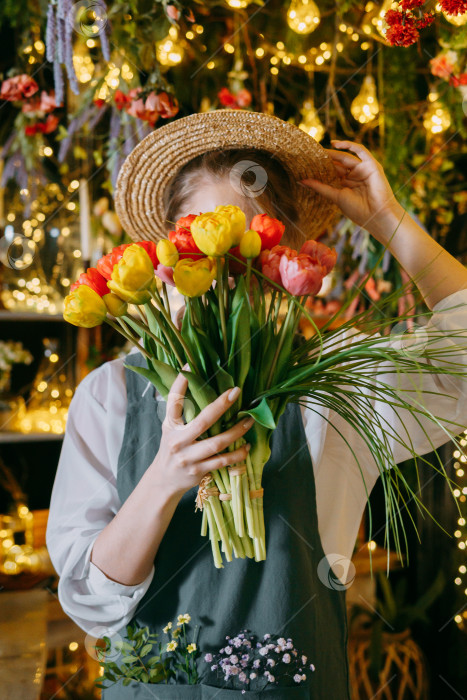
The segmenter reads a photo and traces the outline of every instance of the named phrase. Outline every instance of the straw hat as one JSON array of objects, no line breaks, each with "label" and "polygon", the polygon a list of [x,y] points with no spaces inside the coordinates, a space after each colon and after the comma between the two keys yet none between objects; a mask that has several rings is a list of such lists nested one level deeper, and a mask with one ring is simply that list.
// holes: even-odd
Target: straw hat
[{"label": "straw hat", "polygon": [[290,175],[295,199],[300,215],[298,226],[310,238],[320,233],[337,212],[335,205],[311,190],[296,183],[296,180],[312,177],[327,183],[337,185],[338,179],[333,163],[319,143],[295,125],[265,113],[231,109],[221,109],[202,113],[196,113],[178,119],[158,128],[143,139],[126,158],[119,172],[115,195],[115,207],[122,225],[133,240],[157,240],[167,235],[169,229],[165,226],[164,192],[181,167],[196,156],[211,150],[240,147],[265,149],[276,156]]}]

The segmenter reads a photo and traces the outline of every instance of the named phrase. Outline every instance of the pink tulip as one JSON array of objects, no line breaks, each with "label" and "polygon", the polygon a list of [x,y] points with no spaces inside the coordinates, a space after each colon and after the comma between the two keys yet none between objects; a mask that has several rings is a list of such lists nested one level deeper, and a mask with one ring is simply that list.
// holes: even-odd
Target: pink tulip
[{"label": "pink tulip", "polygon": [[316,295],[321,289],[323,277],[326,275],[326,269],[314,261],[312,257],[303,253],[301,253],[289,259],[286,254],[280,257],[279,269],[283,285],[287,291],[295,296],[308,295]]},{"label": "pink tulip", "polygon": [[260,255],[259,262],[260,260],[261,271],[275,283],[278,284],[282,284],[279,266],[282,255],[287,259],[293,258],[297,255],[296,251],[286,246],[276,245],[270,250],[263,250]]},{"label": "pink tulip", "polygon": [[303,245],[299,252],[302,254],[307,254],[314,260],[316,264],[323,266],[326,270],[326,274],[329,274],[335,265],[337,258],[337,253],[335,249],[331,249],[326,245],[314,240],[308,240]]},{"label": "pink tulip", "polygon": [[162,281],[171,286],[175,286],[173,279],[173,268],[165,266],[159,263],[157,267],[155,268],[154,272]]}]

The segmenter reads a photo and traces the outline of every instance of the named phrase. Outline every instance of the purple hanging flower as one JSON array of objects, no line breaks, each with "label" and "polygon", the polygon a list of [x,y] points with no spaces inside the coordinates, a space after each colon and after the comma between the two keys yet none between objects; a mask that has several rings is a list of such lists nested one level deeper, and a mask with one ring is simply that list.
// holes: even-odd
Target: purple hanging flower
[{"label": "purple hanging flower", "polygon": [[64,100],[64,81],[63,76],[62,67],[59,61],[55,59],[53,66],[54,77],[55,99],[57,106],[63,104]]},{"label": "purple hanging flower", "polygon": [[56,28],[57,34],[56,55],[56,59],[60,64],[64,62],[64,52],[66,40],[65,33],[66,35],[65,20],[59,16],[57,11],[57,21]]},{"label": "purple hanging flower", "polygon": [[56,22],[55,7],[51,2],[48,6],[47,14],[46,37],[46,57],[49,62],[54,62],[56,45],[57,24]]}]

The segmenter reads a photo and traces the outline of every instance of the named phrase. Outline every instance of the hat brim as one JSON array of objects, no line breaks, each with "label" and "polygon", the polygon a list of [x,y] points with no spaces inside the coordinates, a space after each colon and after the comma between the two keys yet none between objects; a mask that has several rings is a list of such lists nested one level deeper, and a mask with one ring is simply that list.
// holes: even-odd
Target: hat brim
[{"label": "hat brim", "polygon": [[119,172],[115,192],[115,208],[123,227],[133,240],[157,240],[166,237],[170,229],[165,222],[164,192],[180,169],[188,162],[197,156],[211,150],[235,148],[253,148],[264,149],[278,158],[289,174],[299,215],[298,229],[304,240],[315,237],[324,230],[337,213],[337,207],[328,200],[311,190],[298,184],[297,180],[310,177],[338,187],[338,176],[332,161],[322,146],[303,130],[274,116],[245,110],[220,109],[213,111],[188,115],[158,128],[143,139],[126,158]]}]

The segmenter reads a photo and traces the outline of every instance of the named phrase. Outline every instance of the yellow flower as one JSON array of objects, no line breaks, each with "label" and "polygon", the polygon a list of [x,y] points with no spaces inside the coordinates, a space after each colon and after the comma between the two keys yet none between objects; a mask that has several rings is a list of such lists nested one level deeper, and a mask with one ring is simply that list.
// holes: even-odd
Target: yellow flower
[{"label": "yellow flower", "polygon": [[168,632],[172,627],[172,622],[168,622],[166,626],[163,629],[164,633],[168,633]]},{"label": "yellow flower", "polygon": [[218,205],[213,212],[220,213],[228,218],[230,222],[231,228],[232,246],[238,245],[245,230],[246,226],[246,218],[244,213],[238,206],[232,205]]},{"label": "yellow flower", "polygon": [[194,240],[199,249],[208,256],[220,256],[226,253],[233,244],[231,232],[231,225],[229,219],[221,213],[209,212],[197,216],[193,221],[190,228]]},{"label": "yellow flower", "polygon": [[211,286],[215,276],[216,270],[216,264],[214,258],[203,258],[195,260],[188,258],[177,261],[179,262],[175,265],[173,276],[174,282],[179,292],[184,295],[190,297],[196,297],[206,293]]},{"label": "yellow flower", "polygon": [[81,284],[65,297],[64,304],[64,311],[63,316],[65,320],[74,325],[87,328],[91,328],[102,324],[106,318],[107,310],[105,304],[99,294],[87,285]]},{"label": "yellow flower", "polygon": [[154,269],[152,261],[145,249],[141,246],[133,244],[126,248],[121,259],[114,265],[111,276],[111,280],[108,281],[108,287],[120,297],[125,300],[137,304],[145,303],[150,300],[150,295],[146,290],[154,283]]},{"label": "yellow flower", "polygon": [[161,264],[167,267],[174,267],[177,262],[179,258],[179,254],[177,249],[174,243],[167,239],[162,239],[158,241],[156,250],[158,259]]},{"label": "yellow flower", "polygon": [[261,238],[257,232],[250,229],[245,232],[240,241],[239,247],[241,255],[245,258],[255,258],[259,255],[261,251],[261,247],[262,243]]},{"label": "yellow flower", "polygon": [[194,643],[187,645],[187,651],[190,653],[194,653],[192,652],[196,651],[197,647],[195,643]]},{"label": "yellow flower", "polygon": [[102,299],[104,302],[109,313],[116,317],[122,316],[126,314],[128,306],[127,302],[121,299],[120,297],[113,293],[108,293],[103,296]]},{"label": "yellow flower", "polygon": [[174,641],[170,641],[166,646],[166,651],[173,651],[177,648],[178,644],[178,642]]},{"label": "yellow flower", "polygon": [[177,627],[177,628],[173,630],[172,635],[173,637],[177,637],[179,636],[181,632],[181,628],[179,627]]},{"label": "yellow flower", "polygon": [[191,621],[191,616],[187,613],[188,614],[183,614],[178,616],[177,620],[179,624],[188,623]]}]

